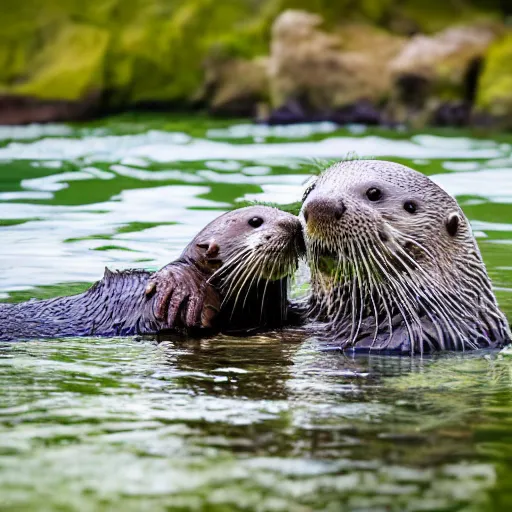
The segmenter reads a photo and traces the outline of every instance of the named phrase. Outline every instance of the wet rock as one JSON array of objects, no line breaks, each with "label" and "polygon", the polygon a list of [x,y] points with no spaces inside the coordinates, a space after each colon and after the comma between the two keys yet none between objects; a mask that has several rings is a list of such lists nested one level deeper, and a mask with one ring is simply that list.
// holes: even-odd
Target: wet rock
[{"label": "wet rock", "polygon": [[100,98],[98,94],[91,94],[80,100],[74,101],[44,100],[36,98],[17,96],[0,96],[0,125],[11,125],[52,122],[59,121],[87,119],[101,115]]},{"label": "wet rock", "polygon": [[477,108],[480,113],[489,115],[497,119],[508,127],[512,127],[512,31],[509,31],[506,35],[494,44],[490,49],[484,64],[482,74],[479,81],[479,86],[477,96]]},{"label": "wet rock", "polygon": [[265,116],[260,116],[260,121],[261,121],[270,125],[283,125],[300,123],[311,122],[316,119],[313,114],[308,112],[299,101],[291,99],[287,101],[285,104],[273,110]]},{"label": "wet rock", "polygon": [[403,44],[402,38],[390,35],[378,29],[364,25],[350,25],[329,33],[321,29],[323,20],[320,16],[303,11],[287,10],[276,19],[272,28],[271,52],[269,66],[270,87],[272,104],[276,109],[296,100],[316,112],[330,111],[365,100],[376,104],[386,99],[391,90],[391,77],[388,70],[388,64],[401,48]]},{"label": "wet rock", "polygon": [[271,125],[329,121],[340,125],[355,124],[375,125],[386,124],[381,111],[370,102],[365,100],[361,100],[352,104],[329,111],[319,111],[303,105],[300,101],[290,99],[287,103],[273,110],[264,117],[259,118],[261,121]]},{"label": "wet rock", "polygon": [[453,102],[447,102],[440,105],[438,107],[433,113],[430,120],[431,125],[443,127],[465,127],[472,123],[472,105],[466,101],[455,101]]},{"label": "wet rock", "polygon": [[257,58],[250,60],[238,58],[220,57],[210,57],[205,63],[205,83],[201,98],[208,106],[210,113],[221,116],[229,116],[252,117],[256,115],[258,104],[268,98],[268,61],[266,57]]},{"label": "wet rock", "polygon": [[340,125],[351,124],[378,125],[383,124],[385,122],[381,111],[370,102],[366,100],[361,100],[350,105],[336,109],[332,113],[327,119]]},{"label": "wet rock", "polygon": [[[132,108],[193,109],[199,97],[211,113],[219,115],[252,115],[263,99],[274,109],[274,119],[324,119],[333,116],[340,122],[346,119],[369,119],[373,122],[382,105],[389,103],[391,112],[403,112],[403,120],[414,110],[417,119],[426,120],[441,105],[454,100],[473,101],[462,89],[474,89],[479,69],[479,60],[485,51],[488,35],[477,31],[467,40],[454,28],[433,36],[417,36],[407,44],[409,55],[405,50],[406,36],[420,32],[431,33],[455,23],[504,17],[506,9],[504,0],[368,0],[359,3],[352,0],[305,2],[301,0],[233,0],[226,2],[211,0],[105,0],[42,2],[8,1],[0,19],[0,122],[26,122],[42,120],[63,120]],[[502,92],[497,93],[490,81],[501,82],[497,66],[479,98],[479,106],[486,111],[506,110]],[[214,47],[222,47],[225,59],[203,68]],[[419,72],[415,67],[418,54],[422,63],[429,53],[435,56],[427,67],[435,72]],[[435,42],[452,49],[440,58]],[[296,10],[306,5],[313,5],[316,14]],[[389,63],[394,60],[398,65],[393,73]],[[267,62],[259,57],[270,53],[270,57]],[[403,35],[391,35],[387,29]],[[463,64],[471,60],[470,69]],[[330,26],[322,29],[324,21]]]},{"label": "wet rock", "polygon": [[473,102],[482,60],[487,50],[497,36],[500,26],[486,24],[480,25],[453,27],[431,36],[419,35],[413,37],[390,64],[394,90],[390,107],[390,111],[395,120],[402,122],[413,122],[419,120],[422,125],[446,102],[461,101],[469,104]]}]

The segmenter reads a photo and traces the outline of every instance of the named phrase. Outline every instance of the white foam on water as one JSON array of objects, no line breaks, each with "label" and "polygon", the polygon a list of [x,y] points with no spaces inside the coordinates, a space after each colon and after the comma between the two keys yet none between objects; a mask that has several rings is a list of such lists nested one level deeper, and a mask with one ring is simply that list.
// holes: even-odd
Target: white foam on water
[{"label": "white foam on water", "polygon": [[[118,269],[149,266],[157,268],[178,257],[193,235],[198,229],[218,216],[221,204],[197,197],[208,192],[208,187],[178,185],[125,190],[107,202],[76,206],[58,206],[0,202],[0,219],[32,218],[37,219],[3,229],[0,256],[0,290],[26,289],[37,286],[69,281],[94,281],[100,278],[106,265]],[[156,229],[116,234],[117,228],[136,222],[162,224]],[[100,246],[120,246],[128,250],[92,251]],[[70,238],[82,238],[106,234],[106,238],[63,242]],[[149,263],[133,264],[135,259],[148,259]],[[206,210],[193,210],[196,206]],[[165,225],[170,222],[178,222],[173,225]]]},{"label": "white foam on water", "polygon": [[62,124],[31,124],[24,126],[6,126],[0,125],[0,140],[27,140],[50,136],[70,136],[74,134],[74,130],[69,126]]},{"label": "white foam on water", "polygon": [[[355,154],[361,157],[384,156],[391,156],[403,158],[465,158],[497,158],[504,154],[497,144],[486,141],[473,141],[469,139],[457,139],[457,143],[439,143],[439,139],[428,136],[415,138],[421,143],[405,140],[392,140],[377,136],[359,137],[333,137],[318,141],[251,144],[238,144],[200,139],[191,139],[187,134],[150,131],[144,134],[99,137],[87,136],[80,139],[48,138],[28,143],[13,142],[0,149],[0,160],[70,160],[83,159],[87,162],[118,162],[128,158],[134,158],[157,162],[240,160],[258,161],[262,159],[277,158],[311,159],[316,158],[343,158],[350,154]],[[426,143],[432,140],[436,141],[433,146]]]},{"label": "white foam on water", "polygon": [[432,176],[433,180],[450,194],[456,197],[466,195],[482,197],[498,202],[512,202],[512,167],[508,168],[483,170],[476,172],[459,172]]}]

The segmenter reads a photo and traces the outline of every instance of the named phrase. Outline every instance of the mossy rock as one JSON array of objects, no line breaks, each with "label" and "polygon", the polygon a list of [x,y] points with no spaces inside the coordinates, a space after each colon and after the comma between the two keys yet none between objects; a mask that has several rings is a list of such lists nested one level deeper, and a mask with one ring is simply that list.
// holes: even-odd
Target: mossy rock
[{"label": "mossy rock", "polygon": [[109,34],[106,30],[89,25],[81,24],[70,24],[64,26],[33,60],[28,80],[11,88],[12,93],[25,96],[35,96],[42,99],[79,100],[88,94],[103,89],[103,66],[109,38]]},{"label": "mossy rock", "polygon": [[323,18],[317,14],[306,11],[288,10],[281,14],[273,23],[269,72],[272,103],[274,107],[279,107],[297,99],[316,112],[324,112],[343,107],[364,100],[377,104],[383,103],[390,96],[392,84],[389,64],[402,48],[404,39],[367,24],[346,23],[328,31],[323,29]]},{"label": "mossy rock", "polygon": [[497,42],[490,48],[485,61],[483,71],[479,81],[477,100],[477,107],[482,111],[493,116],[500,118],[506,118],[510,119],[512,115],[512,30],[507,35]]},{"label": "mossy rock", "polygon": [[187,105],[197,98],[205,77],[204,63],[214,48],[221,48],[225,55],[250,62],[269,53],[271,27],[278,15],[287,9],[305,9],[320,15],[330,33],[335,32],[340,25],[355,22],[390,28],[396,20],[409,19],[416,29],[429,31],[471,18],[496,16],[494,0],[430,0],[427,8],[422,0],[340,0],[336,2],[328,0],[196,0],[49,0],[42,2],[35,0],[3,0],[0,22],[0,94],[45,101],[81,102],[92,94],[107,107],[123,107],[150,102],[171,102]]},{"label": "mossy rock", "polygon": [[501,17],[499,0],[404,0],[393,2],[387,13],[387,24],[391,30],[403,33],[413,33],[420,32],[429,34],[437,32],[455,24],[470,24],[493,21],[499,21]]},{"label": "mossy rock", "polygon": [[75,0],[50,0],[41,7],[34,1],[18,2],[7,0],[6,15],[0,22],[0,93],[27,96],[39,99],[80,100],[91,90],[101,89],[109,92],[115,103],[122,105],[153,101],[178,101],[192,98],[201,85],[203,77],[203,62],[211,46],[222,43],[233,53],[252,57],[258,52],[264,52],[264,27],[258,17],[262,3],[242,0],[227,0],[221,3],[214,0],[91,0],[86,3]]}]

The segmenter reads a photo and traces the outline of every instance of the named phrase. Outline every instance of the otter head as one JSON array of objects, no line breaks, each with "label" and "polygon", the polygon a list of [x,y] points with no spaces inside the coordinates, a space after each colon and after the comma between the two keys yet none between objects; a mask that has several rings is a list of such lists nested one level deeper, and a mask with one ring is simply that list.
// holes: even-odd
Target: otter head
[{"label": "otter head", "polygon": [[301,224],[297,217],[274,208],[263,206],[250,206],[225,213],[206,226],[194,239],[185,250],[182,257],[190,259],[216,282],[220,282],[223,287],[233,287],[237,289],[250,286],[260,280],[277,281],[290,275],[296,270],[299,256],[304,252],[304,245]]},{"label": "otter head", "polygon": [[381,348],[392,339],[394,328],[404,326],[412,351],[440,348],[474,348],[494,339],[508,336],[508,327],[496,303],[485,268],[468,221],[456,201],[426,176],[403,165],[381,161],[352,161],[336,164],[325,171],[306,191],[300,217],[303,223],[309,263],[311,267],[314,311],[325,321],[344,345],[354,345],[373,330],[372,340]]}]

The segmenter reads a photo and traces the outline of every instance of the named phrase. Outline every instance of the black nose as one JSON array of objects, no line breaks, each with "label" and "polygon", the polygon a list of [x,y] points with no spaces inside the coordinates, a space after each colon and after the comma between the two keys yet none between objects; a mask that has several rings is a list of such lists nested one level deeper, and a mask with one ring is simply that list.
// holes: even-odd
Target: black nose
[{"label": "black nose", "polygon": [[328,198],[314,198],[309,201],[304,208],[304,218],[307,224],[310,221],[314,222],[319,221],[329,222],[333,220],[340,220],[346,210],[346,207],[342,201]]},{"label": "black nose", "polygon": [[298,217],[293,216],[289,215],[286,219],[282,219],[277,222],[278,226],[288,235],[294,238],[298,238],[302,237],[302,225]]}]

